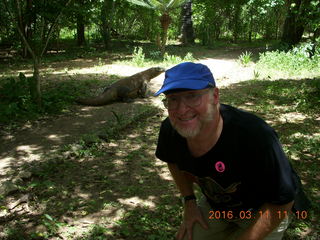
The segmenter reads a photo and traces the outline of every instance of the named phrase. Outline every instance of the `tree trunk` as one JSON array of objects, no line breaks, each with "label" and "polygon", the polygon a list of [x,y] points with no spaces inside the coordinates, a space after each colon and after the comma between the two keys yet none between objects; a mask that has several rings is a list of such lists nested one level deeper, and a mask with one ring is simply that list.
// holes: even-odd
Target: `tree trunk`
[{"label": "tree trunk", "polygon": [[[27,0],[26,3],[24,13],[22,13],[22,8],[19,9],[20,12],[18,22],[19,20],[19,25],[22,32],[27,40],[29,42],[32,36],[31,33],[32,15],[32,0]],[[31,56],[28,51],[28,50],[23,41],[24,40],[21,40],[22,52],[22,57],[25,58],[29,57]],[[21,17],[24,16],[24,18]]]},{"label": "tree trunk", "polygon": [[84,17],[80,15],[78,15],[77,18],[77,44],[78,46],[82,46],[85,45],[85,32]]},{"label": "tree trunk", "polygon": [[76,17],[77,23],[77,46],[81,46],[85,45],[85,26],[84,22],[85,18],[84,17],[84,13],[80,10],[82,9],[84,4],[84,0],[79,0],[79,8],[80,8],[78,12],[77,13]]},{"label": "tree trunk", "polygon": [[232,33],[233,37],[233,41],[236,43],[238,41],[239,35],[241,29],[240,28],[240,17],[241,5],[237,5],[239,4],[235,5],[235,11],[234,15],[232,29],[233,27]]},{"label": "tree trunk", "polygon": [[169,26],[171,22],[171,18],[168,13],[165,12],[160,18],[160,19],[162,30],[161,44],[160,49],[163,54],[164,54],[166,44],[167,40],[167,34]]},{"label": "tree trunk", "polygon": [[112,0],[104,0],[101,11],[101,21],[102,25],[101,28],[101,32],[104,43],[105,49],[108,49],[110,46],[111,37],[111,33],[110,29],[112,28],[112,24],[114,5],[114,1]]},{"label": "tree trunk", "polygon": [[34,60],[34,67],[33,76],[32,78],[28,78],[29,84],[29,88],[32,99],[34,103],[36,103],[39,108],[41,108],[42,104],[41,88],[40,79],[39,69],[40,67],[40,58],[38,57],[37,56]]},{"label": "tree trunk", "polygon": [[287,14],[284,25],[283,30],[281,41],[286,43],[290,46],[292,46],[300,42],[302,38],[307,19],[307,15],[308,13],[307,9],[310,3],[310,0],[288,0],[287,3]]},{"label": "tree trunk", "polygon": [[182,19],[181,34],[181,40],[183,44],[194,44],[194,33],[192,17],[192,0],[187,0],[183,6],[182,4],[181,15]]},{"label": "tree trunk", "polygon": [[250,18],[249,25],[248,40],[250,42],[252,42],[252,38],[253,26],[253,13],[254,15],[252,8],[251,8],[249,12]]}]

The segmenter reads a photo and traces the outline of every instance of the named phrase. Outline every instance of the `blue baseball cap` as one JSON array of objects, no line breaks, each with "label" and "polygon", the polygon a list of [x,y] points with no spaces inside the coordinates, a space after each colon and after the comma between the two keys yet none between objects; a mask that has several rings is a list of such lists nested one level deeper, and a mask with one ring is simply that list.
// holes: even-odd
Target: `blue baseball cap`
[{"label": "blue baseball cap", "polygon": [[165,79],[163,84],[160,90],[153,95],[157,96],[162,93],[165,93],[169,91],[182,89],[189,90],[199,90],[204,89],[210,87],[214,87],[216,86],[214,78],[209,68],[205,65],[199,63],[185,62],[180,64],[179,64],[170,69],[165,72]]}]

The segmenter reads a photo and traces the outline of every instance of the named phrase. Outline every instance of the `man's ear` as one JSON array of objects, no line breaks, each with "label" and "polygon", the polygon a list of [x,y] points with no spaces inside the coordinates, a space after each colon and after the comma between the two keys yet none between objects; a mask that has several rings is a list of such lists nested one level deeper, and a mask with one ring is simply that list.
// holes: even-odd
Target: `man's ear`
[{"label": "man's ear", "polygon": [[219,102],[219,90],[216,86],[213,90],[213,100],[214,104],[218,104]]}]

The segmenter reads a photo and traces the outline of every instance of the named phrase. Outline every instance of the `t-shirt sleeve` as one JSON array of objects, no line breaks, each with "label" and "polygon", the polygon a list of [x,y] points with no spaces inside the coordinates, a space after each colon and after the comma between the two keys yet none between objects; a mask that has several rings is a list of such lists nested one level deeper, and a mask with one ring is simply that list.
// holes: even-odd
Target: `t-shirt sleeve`
[{"label": "t-shirt sleeve", "polygon": [[173,151],[172,150],[173,147],[172,144],[174,136],[172,127],[168,118],[167,118],[162,122],[159,133],[157,146],[155,154],[157,158],[165,162],[175,163],[174,162],[174,158],[172,155]]},{"label": "t-shirt sleeve", "polygon": [[280,205],[288,203],[294,200],[295,195],[297,186],[294,181],[293,174],[293,170],[284,152],[277,136],[274,130],[269,130],[264,136],[264,144],[256,150],[260,151],[256,153],[259,155],[256,159],[261,167],[257,168],[261,170],[257,172],[257,179],[258,177],[261,184],[259,187],[260,194],[264,195],[267,202]]}]

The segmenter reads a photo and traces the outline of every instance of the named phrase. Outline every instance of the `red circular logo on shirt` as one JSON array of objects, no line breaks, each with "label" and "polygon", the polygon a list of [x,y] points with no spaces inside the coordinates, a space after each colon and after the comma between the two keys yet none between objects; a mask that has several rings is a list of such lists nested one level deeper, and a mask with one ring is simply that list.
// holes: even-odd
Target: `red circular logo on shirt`
[{"label": "red circular logo on shirt", "polygon": [[215,169],[219,172],[224,172],[225,170],[225,164],[223,162],[219,161],[215,164]]}]

